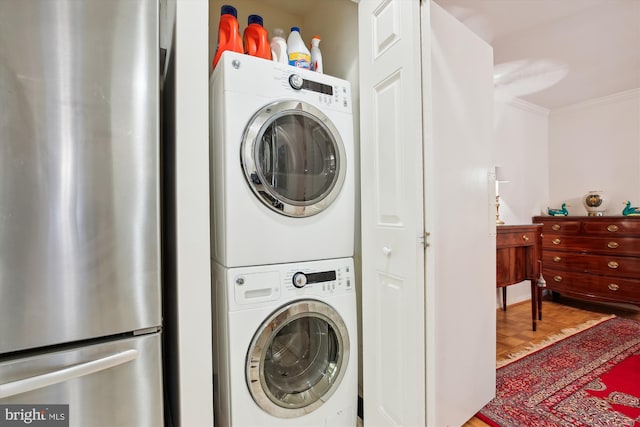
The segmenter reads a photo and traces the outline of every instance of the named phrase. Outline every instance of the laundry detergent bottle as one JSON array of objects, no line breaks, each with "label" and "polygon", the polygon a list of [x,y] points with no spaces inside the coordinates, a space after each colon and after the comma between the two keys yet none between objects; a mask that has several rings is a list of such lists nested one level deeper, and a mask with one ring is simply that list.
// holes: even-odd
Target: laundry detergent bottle
[{"label": "laundry detergent bottle", "polygon": [[315,71],[319,73],[323,73],[323,69],[322,56],[321,52],[319,48],[320,36],[314,35],[311,41],[311,48],[310,52],[311,58],[311,70]]},{"label": "laundry detergent bottle", "polygon": [[223,5],[221,8],[221,14],[218,32],[218,42],[216,51],[213,62],[213,68],[215,68],[223,52],[227,50],[242,53],[244,52],[242,38],[239,29],[239,24],[237,20],[237,11],[233,6],[227,5]]},{"label": "laundry detergent bottle", "polygon": [[310,69],[311,58],[310,53],[302,39],[299,27],[291,27],[291,32],[287,41],[287,49],[289,65],[305,69]]},{"label": "laundry detergent bottle", "polygon": [[270,60],[272,56],[267,30],[263,26],[263,18],[258,15],[249,15],[248,20],[248,25],[245,29],[243,34],[244,52],[249,55],[259,57]]}]

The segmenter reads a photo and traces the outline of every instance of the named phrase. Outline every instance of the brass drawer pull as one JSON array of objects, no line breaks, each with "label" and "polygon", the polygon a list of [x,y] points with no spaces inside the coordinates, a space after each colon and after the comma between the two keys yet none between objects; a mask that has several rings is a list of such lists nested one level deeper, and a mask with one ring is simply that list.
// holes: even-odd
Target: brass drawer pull
[{"label": "brass drawer pull", "polygon": [[559,262],[563,259],[561,257],[557,256],[556,255],[553,259],[554,262]]},{"label": "brass drawer pull", "polygon": [[561,229],[561,226],[558,224],[553,224],[551,228],[553,229],[551,230],[557,231]]},{"label": "brass drawer pull", "polygon": [[611,261],[607,264],[609,268],[613,269],[617,269],[619,267],[619,263],[614,261]]},{"label": "brass drawer pull", "polygon": [[558,275],[554,276],[554,281],[559,282],[560,282],[564,279],[562,278],[564,277]]},{"label": "brass drawer pull", "polygon": [[553,239],[552,242],[555,245],[559,245],[561,243],[561,239],[555,238],[557,239]]},{"label": "brass drawer pull", "polygon": [[525,242],[529,240],[529,237],[527,235],[523,235],[522,238]]},{"label": "brass drawer pull", "polygon": [[612,224],[607,227],[607,230],[611,232],[617,232],[619,229],[620,228],[616,225]]},{"label": "brass drawer pull", "polygon": [[609,289],[613,291],[615,291],[619,290],[619,285],[618,285],[614,283],[610,283],[608,286]]},{"label": "brass drawer pull", "polygon": [[607,244],[608,248],[610,248],[614,249],[619,247],[619,244],[616,242],[614,241],[612,241]]}]

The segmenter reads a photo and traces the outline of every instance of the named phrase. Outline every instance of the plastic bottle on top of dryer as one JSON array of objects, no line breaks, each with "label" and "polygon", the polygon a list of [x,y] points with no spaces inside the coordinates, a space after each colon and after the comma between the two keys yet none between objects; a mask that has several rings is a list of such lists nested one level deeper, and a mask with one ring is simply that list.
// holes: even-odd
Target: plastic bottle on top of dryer
[{"label": "plastic bottle on top of dryer", "polygon": [[215,68],[223,52],[227,50],[243,53],[244,52],[242,39],[239,29],[239,24],[237,20],[237,11],[233,6],[227,5],[223,5],[221,8],[221,14],[218,31],[218,42],[216,51],[213,62],[213,68]]},{"label": "plastic bottle on top of dryer", "polygon": [[310,52],[311,56],[311,70],[315,71],[319,73],[323,73],[323,69],[322,56],[320,49],[319,50],[320,37],[315,34],[311,40],[311,48]]},{"label": "plastic bottle on top of dryer", "polygon": [[263,18],[259,15],[249,15],[248,20],[248,25],[245,29],[243,34],[244,50],[245,54],[271,60],[271,49],[267,31],[263,26]]},{"label": "plastic bottle on top of dryer", "polygon": [[288,64],[287,43],[284,37],[284,30],[280,28],[275,28],[273,31],[274,36],[271,39],[271,48],[272,60],[279,63]]},{"label": "plastic bottle on top of dryer", "polygon": [[302,39],[299,27],[291,27],[291,32],[287,41],[287,52],[289,65],[305,69],[310,69],[311,59],[310,53]]}]

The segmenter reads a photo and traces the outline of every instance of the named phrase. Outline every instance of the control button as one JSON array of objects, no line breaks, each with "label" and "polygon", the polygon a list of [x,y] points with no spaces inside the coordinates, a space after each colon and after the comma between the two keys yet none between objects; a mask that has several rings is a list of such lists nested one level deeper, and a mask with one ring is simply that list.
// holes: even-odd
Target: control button
[{"label": "control button", "polygon": [[289,76],[289,83],[291,87],[297,90],[301,89],[303,85],[303,81],[302,77],[296,74],[293,74]]},{"label": "control button", "polygon": [[301,272],[298,272],[293,275],[293,281],[292,279],[293,284],[295,287],[300,288],[304,287],[307,283],[307,278],[305,274]]}]

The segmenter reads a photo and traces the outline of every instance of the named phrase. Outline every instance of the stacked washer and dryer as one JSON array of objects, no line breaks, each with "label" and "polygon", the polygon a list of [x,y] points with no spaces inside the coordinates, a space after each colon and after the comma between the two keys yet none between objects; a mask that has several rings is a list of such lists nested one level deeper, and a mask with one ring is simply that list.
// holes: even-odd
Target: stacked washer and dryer
[{"label": "stacked washer and dryer", "polygon": [[211,215],[213,269],[214,393],[216,426],[270,426],[355,426],[357,414],[357,316],[353,260],[354,240],[354,156],[352,103],[349,83],[337,78],[233,52],[225,52],[210,79],[211,121]]}]

